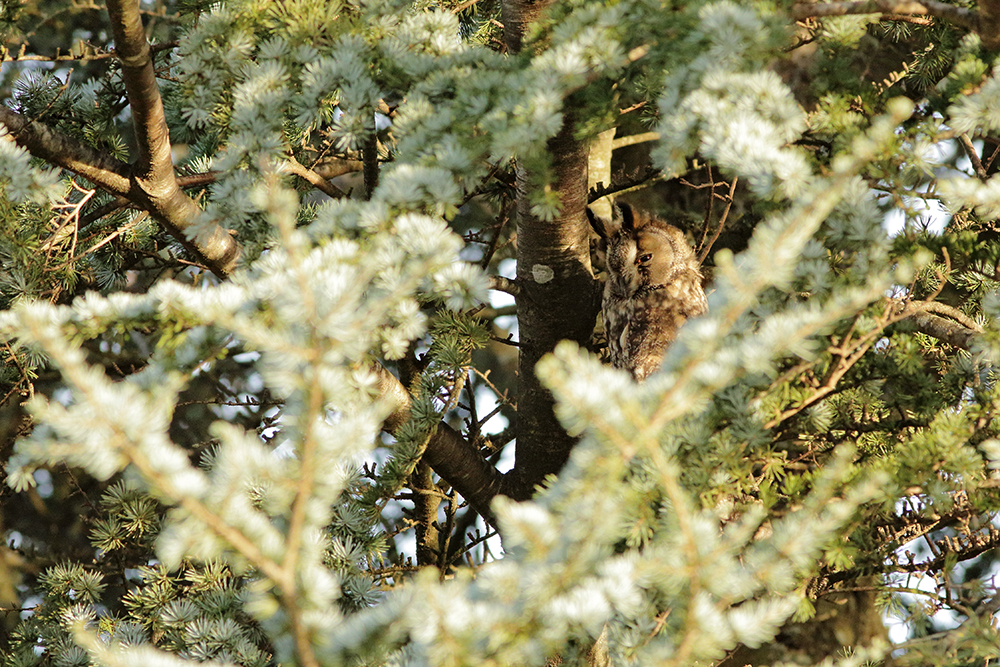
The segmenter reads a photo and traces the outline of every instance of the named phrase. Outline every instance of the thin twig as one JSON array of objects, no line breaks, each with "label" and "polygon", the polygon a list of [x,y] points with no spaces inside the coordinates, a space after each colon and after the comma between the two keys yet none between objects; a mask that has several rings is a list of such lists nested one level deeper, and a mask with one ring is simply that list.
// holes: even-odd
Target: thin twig
[{"label": "thin twig", "polygon": [[967,156],[970,160],[977,177],[984,183],[988,178],[988,174],[986,169],[982,163],[979,155],[967,133],[962,133],[959,137],[960,142]]},{"label": "thin twig", "polygon": [[[710,251],[721,234],[729,214],[734,201],[734,195],[738,180],[737,176],[732,178],[729,191],[726,197],[726,206],[720,219],[719,224],[714,235],[707,245],[701,251],[698,258],[699,263],[703,263]],[[714,197],[714,189],[713,191],[713,199]]]},{"label": "thin twig", "polygon": [[607,186],[602,183],[589,190],[588,195],[588,204],[596,201],[608,195],[615,194],[619,194],[650,185],[653,182],[662,178],[662,172],[651,168],[647,168],[646,172],[640,176],[615,185],[611,185]]},{"label": "thin twig", "polygon": [[512,198],[503,203],[497,217],[497,221],[494,227],[493,234],[480,262],[480,268],[486,270],[490,263],[498,248],[503,229],[510,219],[510,213],[516,201]]},{"label": "thin twig", "polygon": [[470,7],[478,3],[480,0],[468,0],[451,9],[450,11],[453,15],[461,12]]},{"label": "thin twig", "polygon": [[[714,205],[715,188],[716,184],[710,162],[706,164],[706,169],[708,176],[710,193],[707,201],[705,217],[703,224],[703,230],[699,248],[703,248],[706,240],[709,226],[711,221]],[[687,183],[683,178],[680,183],[699,189],[701,187]]]}]

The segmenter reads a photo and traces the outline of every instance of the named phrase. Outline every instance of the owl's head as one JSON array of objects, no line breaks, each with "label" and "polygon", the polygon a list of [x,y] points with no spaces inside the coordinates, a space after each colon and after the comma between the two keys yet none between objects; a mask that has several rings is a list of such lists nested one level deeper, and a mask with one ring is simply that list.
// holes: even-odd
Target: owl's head
[{"label": "owl's head", "polygon": [[615,297],[628,298],[642,288],[662,286],[672,281],[682,272],[692,270],[698,272],[698,262],[694,252],[681,230],[654,216],[634,209],[629,204],[621,203],[613,206],[613,215],[611,219],[597,217],[588,207],[587,212],[591,224],[601,240],[601,248],[606,256],[608,288]]}]

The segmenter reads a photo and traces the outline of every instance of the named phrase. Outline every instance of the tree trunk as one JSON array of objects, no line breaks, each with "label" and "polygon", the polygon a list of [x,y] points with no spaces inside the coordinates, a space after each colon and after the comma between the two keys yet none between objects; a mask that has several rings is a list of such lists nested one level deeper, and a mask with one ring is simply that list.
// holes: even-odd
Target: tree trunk
[{"label": "tree trunk", "polygon": [[[550,186],[560,196],[561,210],[554,220],[542,220],[532,212],[529,198],[530,176],[521,166],[517,172],[517,308],[519,343],[516,461],[505,489],[516,499],[527,499],[546,476],[559,472],[576,441],[566,433],[555,416],[553,398],[535,376],[535,365],[542,356],[552,351],[559,340],[568,339],[585,345],[591,337],[599,304],[590,263],[588,228],[585,216],[587,200],[587,146],[574,138],[575,122],[567,112],[560,133],[547,143],[556,180]],[[521,52],[528,27],[537,20],[553,1],[506,0],[502,7],[506,47],[511,54]]]},{"label": "tree trunk", "polygon": [[527,194],[529,175],[518,169],[517,276],[519,291],[517,306],[519,342],[517,437],[515,467],[522,492],[528,497],[547,475],[557,473],[565,463],[575,442],[565,431],[555,416],[553,397],[541,385],[534,371],[538,360],[553,349],[561,339],[572,340],[583,346],[588,343],[593,331],[599,304],[597,288],[590,265],[589,229],[586,217],[588,146],[574,139],[574,122],[567,117],[560,133],[547,143],[556,176],[552,187],[561,197],[561,211],[555,219],[548,221],[538,218],[532,211]]}]

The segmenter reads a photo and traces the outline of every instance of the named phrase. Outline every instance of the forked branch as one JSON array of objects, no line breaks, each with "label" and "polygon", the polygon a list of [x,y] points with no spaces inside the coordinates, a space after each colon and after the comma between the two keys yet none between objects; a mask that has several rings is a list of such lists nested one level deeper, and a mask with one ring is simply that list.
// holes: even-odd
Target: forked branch
[{"label": "forked branch", "polygon": [[193,239],[186,234],[201,211],[195,202],[182,192],[173,168],[170,139],[161,98],[155,76],[150,47],[145,37],[138,4],[135,0],[107,0],[117,54],[122,63],[122,72],[134,124],[137,153],[131,166],[0,104],[0,122],[10,131],[0,139],[12,140],[35,156],[84,178],[111,194],[126,200],[137,208],[145,210],[217,275],[224,277],[233,272],[240,254],[240,246],[226,230],[217,225]]}]

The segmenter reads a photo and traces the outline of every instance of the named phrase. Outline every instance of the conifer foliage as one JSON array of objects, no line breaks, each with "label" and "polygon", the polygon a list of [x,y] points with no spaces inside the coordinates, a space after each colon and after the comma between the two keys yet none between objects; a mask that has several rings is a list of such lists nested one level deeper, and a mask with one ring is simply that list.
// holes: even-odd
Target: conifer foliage
[{"label": "conifer foliage", "polygon": [[[999,494],[1000,234],[1000,3],[470,0],[108,0],[102,9],[61,0],[9,0],[0,7],[0,383],[0,446],[4,467],[0,512],[0,665],[436,665],[872,663],[970,665],[997,657]],[[600,260],[583,213],[618,196],[686,230],[708,274],[709,313],[685,324],[659,371],[641,383],[601,362]]]}]

